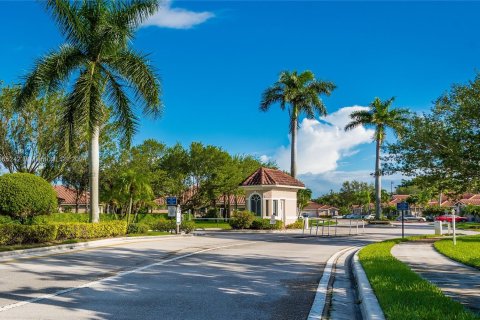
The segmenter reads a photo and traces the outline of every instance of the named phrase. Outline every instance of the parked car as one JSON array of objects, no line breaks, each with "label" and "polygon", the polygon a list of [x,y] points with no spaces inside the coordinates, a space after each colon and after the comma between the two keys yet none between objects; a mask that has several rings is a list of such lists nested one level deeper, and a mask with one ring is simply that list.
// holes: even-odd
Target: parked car
[{"label": "parked car", "polygon": [[362,219],[368,220],[372,220],[375,219],[375,215],[371,214],[368,214],[363,216],[362,215]]},{"label": "parked car", "polygon": [[362,217],[362,215],[358,214],[350,214],[343,217],[346,219],[361,219]]},{"label": "parked car", "polygon": [[[417,222],[426,222],[426,218],[418,216],[410,215],[404,215],[403,218],[404,221]],[[396,218],[396,221],[402,221],[402,216],[400,216]]]},{"label": "parked car", "polygon": [[[449,214],[445,214],[447,215],[442,215],[435,218],[435,221],[452,222],[453,218],[453,215]],[[466,222],[469,220],[465,217],[459,216],[455,216],[455,222]]]}]

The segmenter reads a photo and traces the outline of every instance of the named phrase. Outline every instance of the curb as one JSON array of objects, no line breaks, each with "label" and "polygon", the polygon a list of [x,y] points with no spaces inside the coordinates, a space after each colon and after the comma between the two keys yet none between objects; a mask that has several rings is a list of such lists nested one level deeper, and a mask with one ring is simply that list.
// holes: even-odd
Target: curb
[{"label": "curb", "polygon": [[184,237],[192,235],[167,235],[165,236],[154,236],[132,237],[125,237],[105,239],[82,242],[78,243],[66,244],[52,246],[10,251],[0,252],[0,263],[17,259],[37,257],[53,254],[58,254],[76,250],[76,249],[95,248],[119,244],[131,242],[150,240],[164,240]]},{"label": "curb", "polygon": [[323,314],[327,297],[328,286],[330,279],[332,275],[332,270],[334,265],[339,257],[346,253],[350,253],[352,251],[359,249],[356,247],[348,247],[336,252],[328,259],[323,270],[322,275],[317,288],[314,300],[311,307],[307,320],[318,320],[322,319]]},{"label": "curb", "polygon": [[359,306],[362,314],[362,319],[381,320],[385,320],[385,317],[366,275],[359,261],[358,252],[360,251],[357,251],[354,256],[352,261],[353,267],[353,274],[355,279],[359,302],[360,302]]}]

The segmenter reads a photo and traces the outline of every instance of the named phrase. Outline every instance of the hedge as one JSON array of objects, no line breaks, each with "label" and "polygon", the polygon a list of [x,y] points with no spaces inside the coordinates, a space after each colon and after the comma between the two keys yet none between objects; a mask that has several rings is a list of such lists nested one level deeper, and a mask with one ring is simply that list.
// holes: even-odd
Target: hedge
[{"label": "hedge", "polygon": [[51,185],[44,179],[35,175],[26,173],[10,173],[0,176],[0,214],[10,215],[15,218],[25,219],[38,214],[49,214],[57,210],[57,200],[56,193]]},{"label": "hedge", "polygon": [[230,221],[229,219],[229,223],[233,229],[249,229],[255,219],[255,217],[253,213],[249,211],[237,211],[232,214]]},{"label": "hedge", "polygon": [[256,218],[252,223],[250,227],[250,229],[259,230],[279,230],[283,228],[283,222],[277,219],[275,224],[270,224],[270,219],[266,219]]},{"label": "hedge", "polygon": [[9,224],[0,225],[0,245],[28,244],[50,242],[57,240],[80,239],[86,239],[110,237],[125,235],[127,230],[127,225],[125,221],[109,221],[111,222],[91,223],[59,223],[51,224],[31,225]]},{"label": "hedge", "polygon": [[131,223],[128,227],[127,233],[130,234],[143,234],[148,232],[149,230],[149,225],[142,223]]}]

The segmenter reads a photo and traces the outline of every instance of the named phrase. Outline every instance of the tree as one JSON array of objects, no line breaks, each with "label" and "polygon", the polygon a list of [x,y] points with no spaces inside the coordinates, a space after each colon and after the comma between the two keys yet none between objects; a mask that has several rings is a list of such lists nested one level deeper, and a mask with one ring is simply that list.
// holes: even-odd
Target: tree
[{"label": "tree", "polygon": [[20,92],[20,87],[6,87],[1,88],[0,97],[0,162],[10,173],[17,172],[29,173],[38,175],[50,182],[58,178],[64,170],[68,162],[76,156],[73,152],[68,153],[64,145],[64,141],[61,137],[59,128],[61,123],[61,108],[65,98],[62,93],[53,93],[41,98],[31,100],[20,110],[16,110],[15,101]]},{"label": "tree", "polygon": [[480,115],[478,111],[480,107],[480,74],[477,74],[474,80],[462,85],[453,85],[449,91],[437,99],[430,113],[424,113],[414,117],[399,140],[387,146],[388,153],[386,170],[390,173],[397,172],[409,177],[414,177],[416,184],[437,190],[438,193],[448,193],[452,196],[461,194],[467,191],[477,191],[480,187]]},{"label": "tree", "polygon": [[17,102],[20,108],[24,107],[36,96],[56,90],[74,75],[76,76],[65,104],[63,119],[65,135],[71,140],[77,124],[86,125],[89,137],[90,216],[92,222],[99,222],[99,136],[106,112],[105,102],[112,106],[112,114],[118,123],[127,146],[137,128],[138,119],[133,110],[131,101],[125,90],[126,85],[133,90],[135,101],[143,104],[144,113],[155,117],[160,115],[162,108],[160,100],[160,84],[146,57],[132,50],[129,45],[138,26],[159,8],[157,0],[119,2],[102,0],[88,1],[48,0],[45,7],[52,15],[67,40],[66,44],[37,61],[32,71],[27,77]]},{"label": "tree", "polygon": [[88,162],[86,157],[81,156],[75,160],[69,161],[64,172],[61,177],[62,184],[71,189],[75,190],[75,213],[78,213],[79,209],[79,202],[83,195],[84,196],[87,190],[88,186]]},{"label": "tree", "polygon": [[316,113],[325,116],[327,111],[323,101],[318,97],[322,94],[329,96],[336,87],[332,82],[316,80],[314,74],[310,71],[305,71],[299,74],[295,71],[291,72],[287,71],[282,71],[277,82],[263,92],[262,99],[260,106],[260,111],[268,111],[271,105],[278,103],[283,111],[289,105],[288,110],[290,118],[291,148],[291,169],[290,173],[292,177],[296,177],[296,159],[297,131],[299,124],[299,117],[302,112],[310,119],[314,119]]},{"label": "tree", "polygon": [[297,193],[297,203],[298,215],[299,213],[299,216],[302,211],[308,204],[311,198],[312,194],[312,193],[311,189],[299,189]]},{"label": "tree", "polygon": [[351,117],[352,121],[346,125],[345,130],[348,131],[360,126],[375,127],[374,139],[376,143],[375,178],[375,211],[376,219],[381,219],[381,176],[382,174],[380,160],[380,151],[383,143],[386,137],[387,129],[391,129],[395,135],[400,136],[405,130],[405,124],[408,120],[409,111],[405,109],[392,109],[390,108],[395,98],[393,98],[383,101],[376,97],[369,107],[369,110],[360,110],[352,112]]}]

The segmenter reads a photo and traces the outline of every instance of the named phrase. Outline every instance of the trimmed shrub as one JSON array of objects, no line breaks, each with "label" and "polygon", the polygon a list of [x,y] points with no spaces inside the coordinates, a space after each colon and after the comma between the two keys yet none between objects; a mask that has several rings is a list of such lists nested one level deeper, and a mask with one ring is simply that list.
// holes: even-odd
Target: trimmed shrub
[{"label": "trimmed shrub", "polygon": [[149,230],[149,225],[142,223],[133,223],[128,226],[128,228],[127,233],[130,234],[134,233],[141,234],[147,233]]},{"label": "trimmed shrub", "polygon": [[217,208],[210,208],[205,215],[205,218],[222,218],[222,216]]},{"label": "trimmed shrub", "polygon": [[233,229],[249,229],[252,224],[255,218],[254,214],[252,212],[248,211],[237,211],[233,213],[232,212],[231,220],[230,218],[229,223]]},{"label": "trimmed shrub", "polygon": [[194,231],[195,229],[195,222],[191,221],[182,221],[180,226],[180,230],[186,232],[184,233],[188,234]]},{"label": "trimmed shrub", "polygon": [[283,222],[278,220],[277,219],[275,225],[270,224],[270,219],[266,219],[256,218],[252,223],[250,227],[250,229],[259,230],[278,230],[283,228]]},{"label": "trimmed shrub", "polygon": [[303,229],[303,224],[305,223],[301,220],[298,220],[293,223],[286,226],[286,229]]},{"label": "trimmed shrub", "polygon": [[[60,223],[79,222],[84,222],[86,223],[90,221],[88,213],[54,213],[47,215],[39,215],[32,218],[32,224]],[[117,221],[117,217],[113,214],[105,214],[101,213],[100,216],[100,221],[104,222],[109,221]]]},{"label": "trimmed shrub", "polygon": [[54,224],[58,227],[57,240],[78,239],[88,239],[110,237],[125,235],[127,231],[127,225],[126,221],[106,221],[108,222],[92,223],[60,223]]},{"label": "trimmed shrub", "polygon": [[0,214],[4,214],[9,215],[14,218],[25,219],[38,214],[49,214],[57,210],[57,200],[56,193],[51,185],[44,179],[35,175],[26,173],[10,173],[0,176]]},{"label": "trimmed shrub", "polygon": [[155,230],[160,231],[171,232],[175,230],[176,230],[176,221],[172,219],[172,220],[161,219],[159,220],[158,220],[154,227]]},{"label": "trimmed shrub", "polygon": [[5,215],[0,215],[0,225],[2,224],[6,224],[17,223],[18,225],[19,221],[18,220],[14,220],[12,217]]},{"label": "trimmed shrub", "polygon": [[31,225],[9,224],[0,225],[0,245],[14,245],[23,244],[40,243],[51,242],[55,240],[57,235],[57,226],[53,225]]}]

